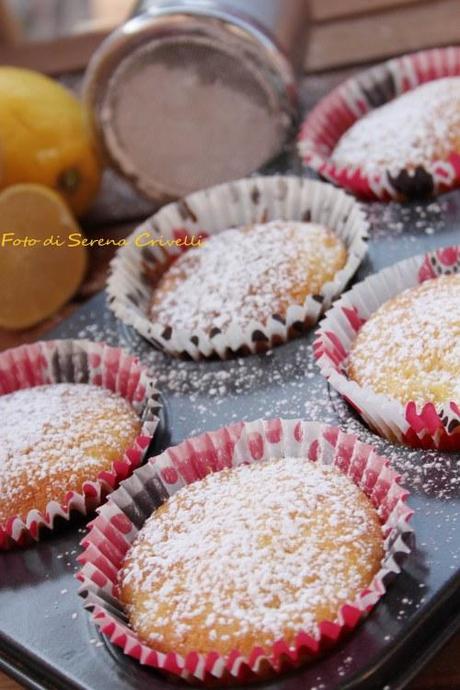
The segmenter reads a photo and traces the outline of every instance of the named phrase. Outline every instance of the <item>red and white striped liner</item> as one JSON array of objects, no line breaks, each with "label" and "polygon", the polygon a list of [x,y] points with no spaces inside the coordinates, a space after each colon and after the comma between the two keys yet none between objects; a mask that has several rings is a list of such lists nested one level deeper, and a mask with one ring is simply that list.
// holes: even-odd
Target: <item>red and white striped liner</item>
[{"label": "red and white striped liner", "polygon": [[369,277],[344,294],[329,311],[318,329],[314,347],[315,356],[322,373],[333,387],[356,409],[370,427],[385,438],[417,448],[456,451],[460,450],[460,401],[446,401],[444,405],[436,406],[432,403],[421,405],[411,401],[404,405],[395,399],[383,394],[377,394],[367,387],[362,387],[347,377],[346,369],[348,354],[360,328],[382,304],[406,289],[444,274],[449,274],[460,271],[460,245],[441,249],[404,260]]},{"label": "red and white striped liner", "polygon": [[[299,324],[304,327],[314,325],[331,303],[343,290],[356,271],[367,251],[366,244],[368,225],[363,209],[354,198],[328,184],[299,177],[278,175],[242,179],[193,193],[181,200],[165,206],[144,222],[127,240],[127,245],[120,249],[112,262],[107,288],[109,306],[118,318],[135,329],[155,346],[175,356],[197,359],[214,356],[224,359],[233,354],[245,354],[264,351],[293,337]],[[311,221],[327,226],[341,238],[347,250],[347,263],[315,296],[309,295],[303,305],[291,305],[288,309],[283,323],[276,317],[268,319],[266,323],[252,322],[244,330],[235,324],[223,332],[211,335],[205,332],[174,328],[150,321],[148,314],[154,282],[153,275],[159,276],[184,247],[137,247],[134,238],[145,232],[150,234],[153,239],[175,240],[200,236],[204,237],[238,226],[268,222],[273,220]]]},{"label": "red and white striped liner", "polygon": [[[316,657],[354,628],[385,592],[388,583],[400,570],[401,560],[410,552],[413,534],[409,522],[412,512],[406,502],[409,493],[399,485],[399,476],[391,469],[387,460],[377,454],[373,447],[336,428],[297,419],[273,419],[266,421],[243,422],[189,439],[153,458],[115,491],[98,511],[98,517],[90,523],[88,533],[82,542],[84,549],[78,560],[84,565],[76,577],[83,583],[80,592],[95,624],[108,639],[140,662],[193,683],[220,684],[257,680],[297,666]],[[185,485],[201,479],[212,472],[244,463],[260,462],[270,458],[302,456],[306,462],[318,462],[335,466],[349,477],[365,492],[379,512],[383,526],[386,553],[381,568],[365,591],[338,611],[336,620],[321,622],[317,638],[300,630],[295,645],[289,647],[283,639],[276,641],[269,655],[259,647],[244,657],[236,650],[225,656],[214,653],[191,652],[186,657],[173,653],[164,654],[146,645],[129,626],[123,607],[117,596],[118,573],[125,555],[144,522],[159,505]]]},{"label": "red and white striped liner", "polygon": [[152,374],[133,356],[119,348],[111,347],[104,343],[69,339],[63,340],[41,341],[0,352],[0,396],[20,389],[62,382],[87,383],[107,388],[129,401],[142,420],[142,428],[133,445],[125,450],[122,457],[112,463],[111,469],[85,481],[80,492],[68,491],[62,504],[57,501],[49,502],[45,512],[32,510],[22,517],[13,514],[6,522],[0,524],[0,551],[19,545],[25,545],[33,541],[38,541],[41,527],[52,529],[57,516],[69,520],[72,509],[86,515],[100,504],[106,495],[116,487],[120,481],[130,475],[142,462],[158,423],[157,413],[160,407]]},{"label": "red and white striped liner", "polygon": [[[327,179],[363,198],[384,200],[409,198],[419,196],[419,191],[415,178],[412,188],[408,187],[405,194],[396,187],[387,173],[368,173],[358,168],[338,164],[331,161],[330,156],[340,138],[351,125],[371,110],[424,83],[443,77],[460,75],[460,47],[453,46],[422,51],[392,59],[357,75],[345,81],[319,102],[303,121],[298,140],[298,150],[305,164]],[[453,151],[447,160],[433,161],[427,171],[433,193],[437,194],[460,185],[460,155]]]}]

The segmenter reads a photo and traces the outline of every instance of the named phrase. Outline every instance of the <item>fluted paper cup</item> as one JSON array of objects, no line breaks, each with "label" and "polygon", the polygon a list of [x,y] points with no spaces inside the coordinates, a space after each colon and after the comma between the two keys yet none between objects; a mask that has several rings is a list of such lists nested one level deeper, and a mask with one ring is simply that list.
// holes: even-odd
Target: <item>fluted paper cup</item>
[{"label": "fluted paper cup", "polygon": [[[268,421],[242,422],[188,440],[152,459],[114,492],[99,512],[82,543],[84,551],[78,559],[83,565],[77,577],[83,583],[80,591],[95,623],[107,638],[141,663],[192,683],[219,684],[248,682],[270,676],[313,659],[352,630],[385,593],[388,584],[400,570],[401,561],[410,551],[413,535],[409,522],[412,512],[406,503],[408,492],[400,486],[398,477],[387,461],[370,446],[336,428],[317,423],[294,419],[273,419]],[[380,516],[385,540],[385,554],[380,568],[370,584],[356,599],[342,606],[334,620],[320,622],[316,636],[300,630],[293,645],[281,639],[275,642],[270,653],[258,647],[245,657],[236,650],[225,656],[212,652],[205,654],[195,651],[184,656],[172,653],[165,654],[146,644],[130,627],[122,604],[118,597],[119,572],[126,554],[144,523],[155,509],[182,487],[222,469],[280,457],[303,457],[306,464],[312,462],[332,465],[351,479],[369,498]]]},{"label": "fluted paper cup", "polygon": [[326,179],[363,198],[385,200],[401,200],[429,197],[460,186],[460,152],[453,150],[444,160],[434,160],[410,174],[405,170],[403,161],[399,171],[380,170],[369,172],[360,167],[339,163],[330,159],[335,147],[344,133],[358,120],[372,110],[387,103],[396,97],[424,83],[448,76],[460,76],[460,47],[453,46],[422,51],[392,59],[352,77],[336,88],[316,105],[303,122],[298,140],[298,150],[306,166],[313,169]]},{"label": "fluted paper cup", "polygon": [[[269,176],[249,178],[220,185],[190,195],[180,201],[164,207],[137,229],[118,252],[112,263],[107,289],[110,307],[118,318],[135,329],[156,347],[174,356],[198,359],[205,357],[225,357],[264,351],[302,333],[307,328],[312,326],[342,291],[357,269],[367,251],[366,243],[368,223],[363,210],[353,198],[327,184],[292,176]],[[344,242],[347,252],[347,262],[317,294],[308,296],[303,305],[290,306],[283,320],[276,313],[264,323],[252,322],[244,330],[235,323],[223,332],[216,328],[209,333],[176,328],[152,321],[148,314],[152,294],[157,280],[184,248],[175,246],[136,247],[136,238],[149,237],[166,243],[188,238],[208,236],[234,227],[267,222],[272,220],[312,221],[327,226]]]},{"label": "fluted paper cup", "polygon": [[112,463],[110,470],[102,472],[84,482],[80,492],[68,491],[64,501],[49,501],[45,511],[31,510],[24,516],[16,515],[12,505],[10,518],[0,524],[0,549],[8,549],[16,545],[23,545],[39,539],[41,527],[52,529],[58,516],[68,521],[73,510],[86,514],[102,502],[103,498],[136,468],[140,465],[158,424],[157,412],[160,406],[152,373],[140,363],[138,359],[121,349],[87,340],[67,340],[42,341],[0,352],[0,395],[31,387],[63,382],[92,384],[109,389],[127,400],[142,420],[141,430],[131,447],[125,449],[122,457]]},{"label": "fluted paper cup", "polygon": [[[330,383],[359,413],[367,424],[380,435],[393,441],[423,449],[460,450],[460,401],[446,401],[441,406],[428,402],[421,404],[411,400],[404,404],[389,396],[375,393],[368,387],[361,386],[347,377],[347,359],[353,343],[361,327],[380,306],[406,289],[442,275],[460,271],[460,246],[453,246],[407,259],[387,268],[359,283],[341,297],[322,321],[314,344],[314,352],[321,371]],[[439,319],[441,324],[443,315],[439,313]]]}]

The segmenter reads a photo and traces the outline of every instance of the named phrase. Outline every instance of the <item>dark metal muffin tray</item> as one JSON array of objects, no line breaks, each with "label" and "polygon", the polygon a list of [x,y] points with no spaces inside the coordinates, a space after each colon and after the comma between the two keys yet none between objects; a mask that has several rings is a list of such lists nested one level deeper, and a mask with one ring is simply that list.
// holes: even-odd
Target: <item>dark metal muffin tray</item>
[{"label": "dark metal muffin tray", "polygon": [[[375,444],[401,471],[412,494],[410,504],[415,511],[416,548],[405,562],[404,568],[370,616],[344,642],[314,664],[264,685],[277,690],[333,690],[342,689],[393,690],[404,687],[436,650],[460,627],[460,455],[419,452],[395,446],[371,434],[319,375],[311,353],[313,333],[263,355],[221,362],[180,362],[154,350],[134,332],[115,320],[105,305],[105,296],[101,293],[48,337],[87,337],[121,345],[136,353],[157,372],[163,401],[162,424],[150,451],[152,455],[194,433],[217,428],[238,419],[281,416],[314,419],[336,424]],[[101,637],[83,607],[83,601],[77,596],[78,584],[74,577],[85,520],[78,516],[70,525],[65,525],[33,547],[0,554],[0,666],[25,685],[34,688],[67,688],[93,690],[130,688],[140,690],[178,687],[127,657]],[[446,195],[435,202],[402,206],[373,203],[367,206],[372,227],[368,255],[356,280],[400,259],[442,246],[460,243],[460,191]]]}]

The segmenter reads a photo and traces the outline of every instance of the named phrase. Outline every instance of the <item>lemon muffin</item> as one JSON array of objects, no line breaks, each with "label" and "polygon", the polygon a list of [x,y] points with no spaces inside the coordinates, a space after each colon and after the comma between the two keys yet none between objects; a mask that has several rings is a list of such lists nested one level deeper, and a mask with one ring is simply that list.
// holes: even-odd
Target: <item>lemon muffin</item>
[{"label": "lemon muffin", "polygon": [[348,366],[348,376],[360,385],[369,387],[376,393],[386,394],[404,404],[410,401],[439,404],[460,399],[460,275],[447,275],[423,283],[415,287],[408,289],[382,305],[361,328],[350,352]]},{"label": "lemon muffin", "polygon": [[397,176],[402,169],[412,174],[417,168],[429,170],[432,162],[446,160],[452,152],[460,153],[460,77],[447,77],[423,84],[397,97],[384,105],[373,110],[355,122],[343,135],[338,142],[331,156],[331,161],[337,165],[358,168],[369,174],[380,172],[387,172],[392,176]]},{"label": "lemon muffin", "polygon": [[96,480],[99,472],[110,469],[113,461],[122,457],[124,451],[132,445],[141,428],[141,421],[129,403],[119,396],[104,388],[86,384],[60,383],[24,389],[0,396],[0,418],[2,422],[0,429],[0,523],[15,515],[24,516],[32,509],[45,510],[49,501],[54,500],[62,503],[68,491],[80,491],[85,480]]},{"label": "lemon muffin", "polygon": [[246,655],[257,645],[270,653],[273,643],[281,638],[292,644],[301,629],[316,636],[321,620],[335,620],[342,605],[355,599],[370,583],[380,567],[384,553],[382,530],[377,513],[367,497],[350,479],[333,467],[314,463],[303,458],[287,457],[221,471],[183,488],[151,515],[137,536],[123,563],[120,573],[120,598],[126,608],[131,626],[145,643],[156,650],[184,655],[192,651],[203,653],[213,651],[224,655],[236,649]]},{"label": "lemon muffin", "polygon": [[347,252],[343,243],[332,231],[323,226],[313,223],[275,221],[268,223],[227,230],[211,237],[198,248],[189,250],[177,259],[160,279],[153,292],[150,311],[150,319],[167,327],[187,330],[193,332],[202,331],[208,335],[224,332],[233,324],[242,329],[254,321],[265,325],[271,316],[283,320],[290,305],[303,305],[308,295],[317,295],[325,283],[331,280],[346,263]]}]

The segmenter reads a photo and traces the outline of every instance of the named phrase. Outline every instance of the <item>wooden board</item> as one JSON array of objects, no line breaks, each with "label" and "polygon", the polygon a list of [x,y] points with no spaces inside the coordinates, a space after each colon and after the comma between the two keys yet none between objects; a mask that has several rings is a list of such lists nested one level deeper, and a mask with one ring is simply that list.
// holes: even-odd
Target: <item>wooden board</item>
[{"label": "wooden board", "polygon": [[[306,72],[316,72],[347,65],[354,65],[428,47],[460,42],[460,3],[456,0],[358,0],[312,0],[311,9],[312,24],[304,64]],[[94,51],[109,32],[105,29],[48,41],[0,43],[0,64],[10,64],[37,69],[53,75],[84,68]]]},{"label": "wooden board", "polygon": [[419,3],[424,0],[310,0],[310,11],[313,21],[318,22],[325,21],[342,17],[348,17],[361,14],[367,14],[388,9],[397,9],[403,6],[411,4]]},{"label": "wooden board", "polygon": [[456,0],[438,0],[434,2],[413,2],[357,16],[343,16],[333,20],[313,24],[310,35],[305,58],[305,68],[307,72],[314,72],[350,64],[357,64],[428,47],[460,43],[460,3]]}]

